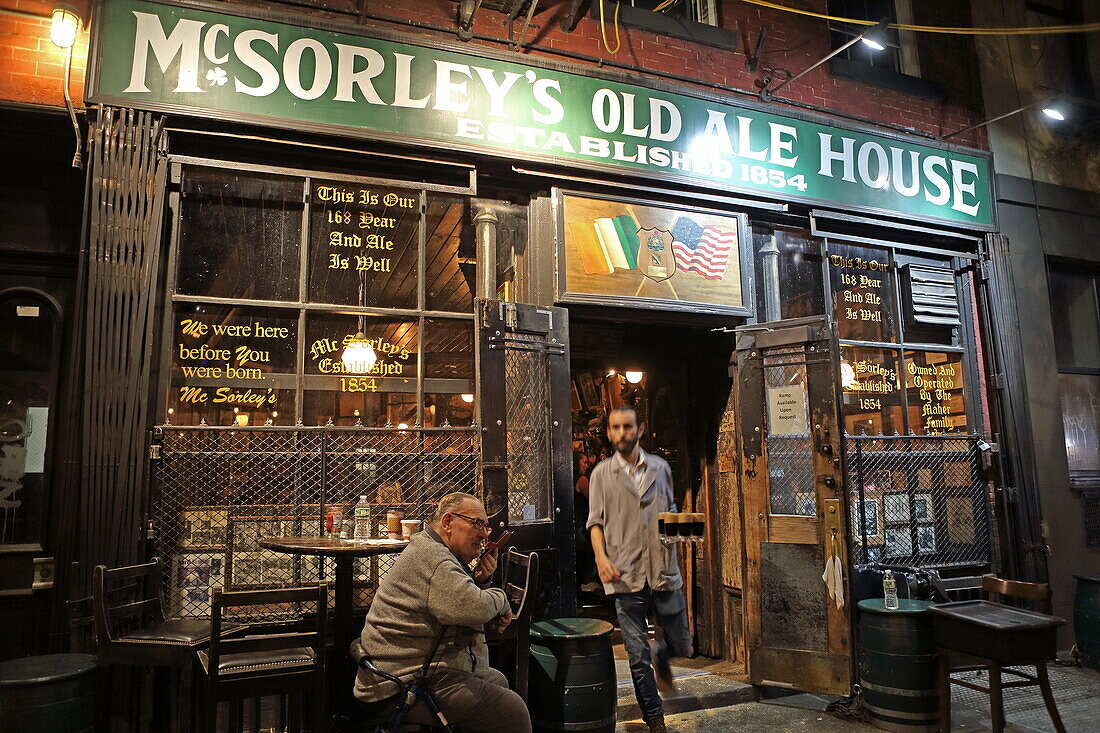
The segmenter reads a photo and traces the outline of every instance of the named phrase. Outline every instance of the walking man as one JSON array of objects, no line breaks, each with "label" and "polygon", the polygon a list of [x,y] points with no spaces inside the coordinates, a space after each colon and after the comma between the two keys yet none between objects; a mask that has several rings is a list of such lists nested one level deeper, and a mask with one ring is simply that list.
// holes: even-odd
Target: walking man
[{"label": "walking man", "polygon": [[[608,596],[613,598],[639,706],[650,731],[666,732],[662,702],[658,691],[673,692],[669,658],[691,655],[691,643],[675,545],[665,545],[659,539],[657,519],[660,512],[676,512],[669,463],[642,450],[638,443],[645,426],[639,426],[636,409],[622,406],[609,413],[607,434],[616,454],[597,465],[590,479],[590,509],[587,522],[600,579]],[[665,637],[649,647],[647,619],[652,612]]]}]

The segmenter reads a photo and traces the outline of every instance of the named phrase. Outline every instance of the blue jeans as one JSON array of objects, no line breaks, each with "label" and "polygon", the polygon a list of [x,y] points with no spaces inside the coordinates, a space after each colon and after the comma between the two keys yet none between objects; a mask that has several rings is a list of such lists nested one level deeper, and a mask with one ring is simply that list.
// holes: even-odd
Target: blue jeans
[{"label": "blue jeans", "polygon": [[663,707],[655,681],[648,638],[647,619],[651,609],[665,637],[654,646],[659,662],[665,662],[672,657],[685,657],[691,654],[691,637],[688,629],[685,599],[681,591],[654,591],[647,584],[640,592],[613,594],[616,612],[629,662],[635,693],[645,722],[663,717]]}]

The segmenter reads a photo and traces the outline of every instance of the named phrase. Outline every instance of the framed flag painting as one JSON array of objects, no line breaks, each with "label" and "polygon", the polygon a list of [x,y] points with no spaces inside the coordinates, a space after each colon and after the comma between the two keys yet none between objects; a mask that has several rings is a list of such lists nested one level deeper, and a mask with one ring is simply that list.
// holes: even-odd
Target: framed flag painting
[{"label": "framed flag painting", "polygon": [[695,207],[671,206],[653,202],[614,198],[600,198],[555,190],[560,206],[559,236],[558,301],[585,302],[624,306],[751,316],[751,248],[748,243],[746,215]]}]

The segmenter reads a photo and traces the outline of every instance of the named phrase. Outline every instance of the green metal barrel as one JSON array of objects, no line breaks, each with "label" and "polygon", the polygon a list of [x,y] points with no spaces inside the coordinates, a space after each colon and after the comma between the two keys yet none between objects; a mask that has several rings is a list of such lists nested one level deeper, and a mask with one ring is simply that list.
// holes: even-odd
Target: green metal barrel
[{"label": "green metal barrel", "polygon": [[915,733],[938,730],[937,657],[931,621],[925,611],[932,603],[901,598],[898,610],[886,611],[883,598],[861,600],[858,605],[860,640],[858,658],[859,674],[865,708],[873,725],[885,730]]},{"label": "green metal barrel", "polygon": [[84,654],[54,654],[11,660],[0,663],[0,731],[19,731],[23,733],[81,733],[94,731],[96,717],[95,692],[98,660],[95,656]]},{"label": "green metal barrel", "polygon": [[594,619],[560,618],[532,624],[530,631],[531,638],[528,697],[534,731],[545,733],[565,731],[583,731],[597,733],[611,733],[615,730],[617,701],[615,669],[610,639],[614,627],[610,623]]},{"label": "green metal barrel", "polygon": [[1084,666],[1100,671],[1100,577],[1076,575],[1077,583],[1074,610],[1074,626],[1077,649]]}]

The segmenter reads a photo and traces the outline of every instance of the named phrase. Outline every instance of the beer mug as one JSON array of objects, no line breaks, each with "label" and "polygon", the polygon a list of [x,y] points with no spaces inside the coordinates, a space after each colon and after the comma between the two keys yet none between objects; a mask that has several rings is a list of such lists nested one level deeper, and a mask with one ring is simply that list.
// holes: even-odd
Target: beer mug
[{"label": "beer mug", "polygon": [[659,512],[658,515],[658,527],[659,535],[663,537],[666,536],[666,520],[670,513],[668,512]]},{"label": "beer mug", "polygon": [[680,541],[687,541],[691,539],[692,523],[692,513],[684,512],[678,513],[678,533]]},{"label": "beer mug", "polygon": [[666,512],[664,521],[665,529],[665,533],[668,539],[672,541],[678,541],[680,532],[679,527],[680,515],[672,512]]},{"label": "beer mug", "polygon": [[693,539],[702,540],[704,535],[705,527],[705,514],[701,513],[693,513],[691,525],[692,525],[691,535]]}]

